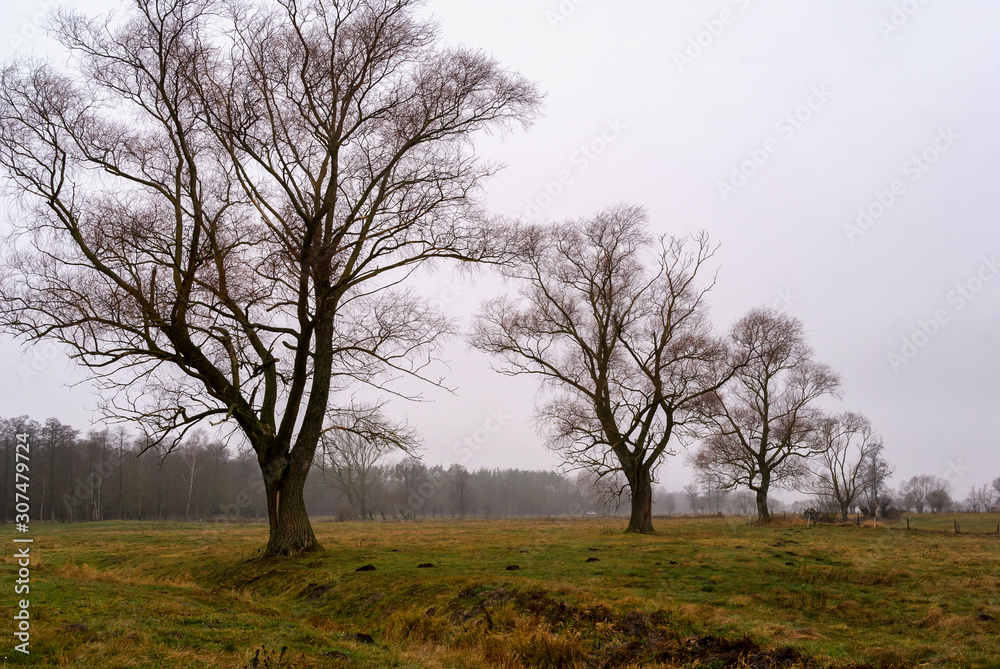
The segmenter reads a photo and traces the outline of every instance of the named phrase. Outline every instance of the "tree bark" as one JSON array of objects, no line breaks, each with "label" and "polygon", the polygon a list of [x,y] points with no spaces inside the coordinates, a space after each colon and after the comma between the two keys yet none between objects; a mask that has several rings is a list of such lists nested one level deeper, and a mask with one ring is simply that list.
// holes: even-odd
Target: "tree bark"
[{"label": "tree bark", "polygon": [[767,500],[768,491],[767,487],[761,486],[756,491],[756,500],[759,522],[767,522],[771,519],[768,507],[768,498]]},{"label": "tree bark", "polygon": [[270,534],[264,557],[287,556],[322,550],[314,534],[304,503],[304,488],[309,468],[300,466],[283,466],[279,463],[263,470],[268,510]]},{"label": "tree bark", "polygon": [[655,532],[651,522],[652,492],[652,484],[650,472],[644,467],[640,467],[630,479],[631,497],[631,515],[629,525],[625,532],[642,533],[650,533]]}]

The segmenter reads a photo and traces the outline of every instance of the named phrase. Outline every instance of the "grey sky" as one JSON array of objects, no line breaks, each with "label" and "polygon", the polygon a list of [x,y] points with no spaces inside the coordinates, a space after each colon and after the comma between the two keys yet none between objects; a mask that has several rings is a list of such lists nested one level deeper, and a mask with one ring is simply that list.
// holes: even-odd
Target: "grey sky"
[{"label": "grey sky", "polygon": [[[803,2],[752,0],[705,2],[570,0],[484,2],[429,0],[448,41],[481,48],[540,84],[548,95],[545,114],[529,132],[480,142],[481,153],[508,166],[489,186],[488,198],[495,211],[541,221],[580,217],[621,201],[647,206],[656,232],[708,231],[723,246],[716,258],[721,273],[710,303],[720,330],[753,305],[773,304],[804,320],[819,358],[842,373],[844,397],[834,408],[865,412],[885,438],[888,458],[898,465],[894,483],[919,472],[952,478],[956,497],[1000,474],[1000,265],[1000,2],[943,0]],[[427,461],[482,466],[553,467],[558,462],[541,446],[529,421],[536,381],[495,376],[486,358],[458,342],[450,352],[453,395],[428,390],[432,404],[396,404],[425,434]],[[82,427],[90,398],[83,392],[67,393],[58,385],[71,375],[60,358],[23,382],[20,373],[33,359],[5,338],[1,355],[0,415],[58,416]],[[423,290],[456,317],[469,314],[499,286],[487,277],[476,284],[445,271],[422,278]],[[42,4],[7,0],[2,52],[44,48],[45,41],[31,34],[31,17]],[[690,476],[677,457],[662,467],[661,480],[672,489],[684,485]],[[112,5],[78,2],[80,8]]]}]

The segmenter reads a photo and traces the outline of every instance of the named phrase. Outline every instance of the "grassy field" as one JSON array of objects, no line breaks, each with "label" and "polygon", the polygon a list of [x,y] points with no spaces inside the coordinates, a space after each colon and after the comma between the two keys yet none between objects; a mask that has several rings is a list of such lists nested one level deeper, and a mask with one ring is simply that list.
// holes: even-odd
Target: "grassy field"
[{"label": "grassy field", "polygon": [[[30,659],[14,651],[10,630],[0,655],[2,666],[117,667],[673,667],[819,667],[1000,666],[1000,536],[953,532],[952,517],[934,517],[941,531],[845,526],[804,527],[800,520],[761,528],[747,526],[744,519],[659,519],[654,536],[624,536],[620,521],[578,519],[391,523],[315,523],[326,552],[301,560],[257,561],[254,554],[266,541],[266,526],[141,523],[34,525],[31,595],[32,631]],[[5,612],[14,610],[13,577],[5,580]],[[8,576],[15,572],[9,533],[3,549]],[[985,529],[1000,519],[983,515],[976,519]],[[961,514],[962,529],[971,525],[972,516]]]}]

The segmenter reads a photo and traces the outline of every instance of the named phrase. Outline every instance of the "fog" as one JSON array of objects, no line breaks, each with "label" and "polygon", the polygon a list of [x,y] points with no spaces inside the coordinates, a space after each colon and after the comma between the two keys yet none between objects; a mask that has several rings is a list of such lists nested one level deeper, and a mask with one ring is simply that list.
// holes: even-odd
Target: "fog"
[{"label": "fog", "polygon": [[[655,233],[681,234],[705,229],[722,248],[713,260],[720,273],[709,302],[720,331],[753,305],[773,305],[803,320],[818,358],[843,375],[843,398],[829,408],[865,412],[884,437],[887,458],[898,466],[894,482],[922,472],[951,479],[957,496],[1000,475],[997,431],[1000,402],[1000,74],[1000,5],[990,2],[756,2],[749,0],[692,3],[621,0],[469,2],[431,0],[426,9],[438,18],[445,41],[481,48],[538,83],[547,94],[545,113],[529,131],[479,139],[480,154],[507,165],[483,194],[496,213],[541,222],[586,216],[621,201],[647,207]],[[498,376],[485,357],[458,339],[449,344],[444,381],[454,392],[425,388],[426,403],[392,402],[393,413],[406,416],[423,432],[426,461],[478,467],[554,468],[560,464],[538,439],[531,416],[537,380]],[[51,348],[27,349],[6,337],[2,339],[0,415],[56,416],[83,429],[95,401],[84,384],[71,390],[63,384],[86,379]],[[483,299],[508,288],[486,272],[471,276],[444,267],[419,275],[419,290],[465,324]],[[11,0],[4,5],[8,30],[2,54],[50,52],[36,25],[40,3]],[[659,481],[677,490],[691,479],[681,456],[663,464]],[[76,2],[74,7],[97,12],[114,3]]]}]

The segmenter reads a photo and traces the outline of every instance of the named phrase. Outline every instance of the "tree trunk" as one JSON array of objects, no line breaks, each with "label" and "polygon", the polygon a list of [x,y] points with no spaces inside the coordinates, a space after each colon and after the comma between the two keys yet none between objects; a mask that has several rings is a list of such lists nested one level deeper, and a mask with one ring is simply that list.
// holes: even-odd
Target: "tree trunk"
[{"label": "tree trunk", "polygon": [[849,505],[845,504],[841,506],[842,520],[843,521],[848,521]]},{"label": "tree trunk", "polygon": [[305,467],[299,466],[273,466],[263,471],[268,509],[270,535],[264,557],[289,556],[322,549],[315,536],[304,504],[304,487],[309,469],[308,462]]},{"label": "tree trunk", "polygon": [[651,522],[652,490],[652,484],[650,472],[641,466],[630,480],[631,496],[631,515],[629,525],[625,532],[646,533],[653,533],[654,529]]},{"label": "tree trunk", "polygon": [[759,521],[763,523],[767,522],[771,519],[768,507],[768,498],[767,500],[768,491],[765,486],[761,486],[756,491],[756,502]]}]

